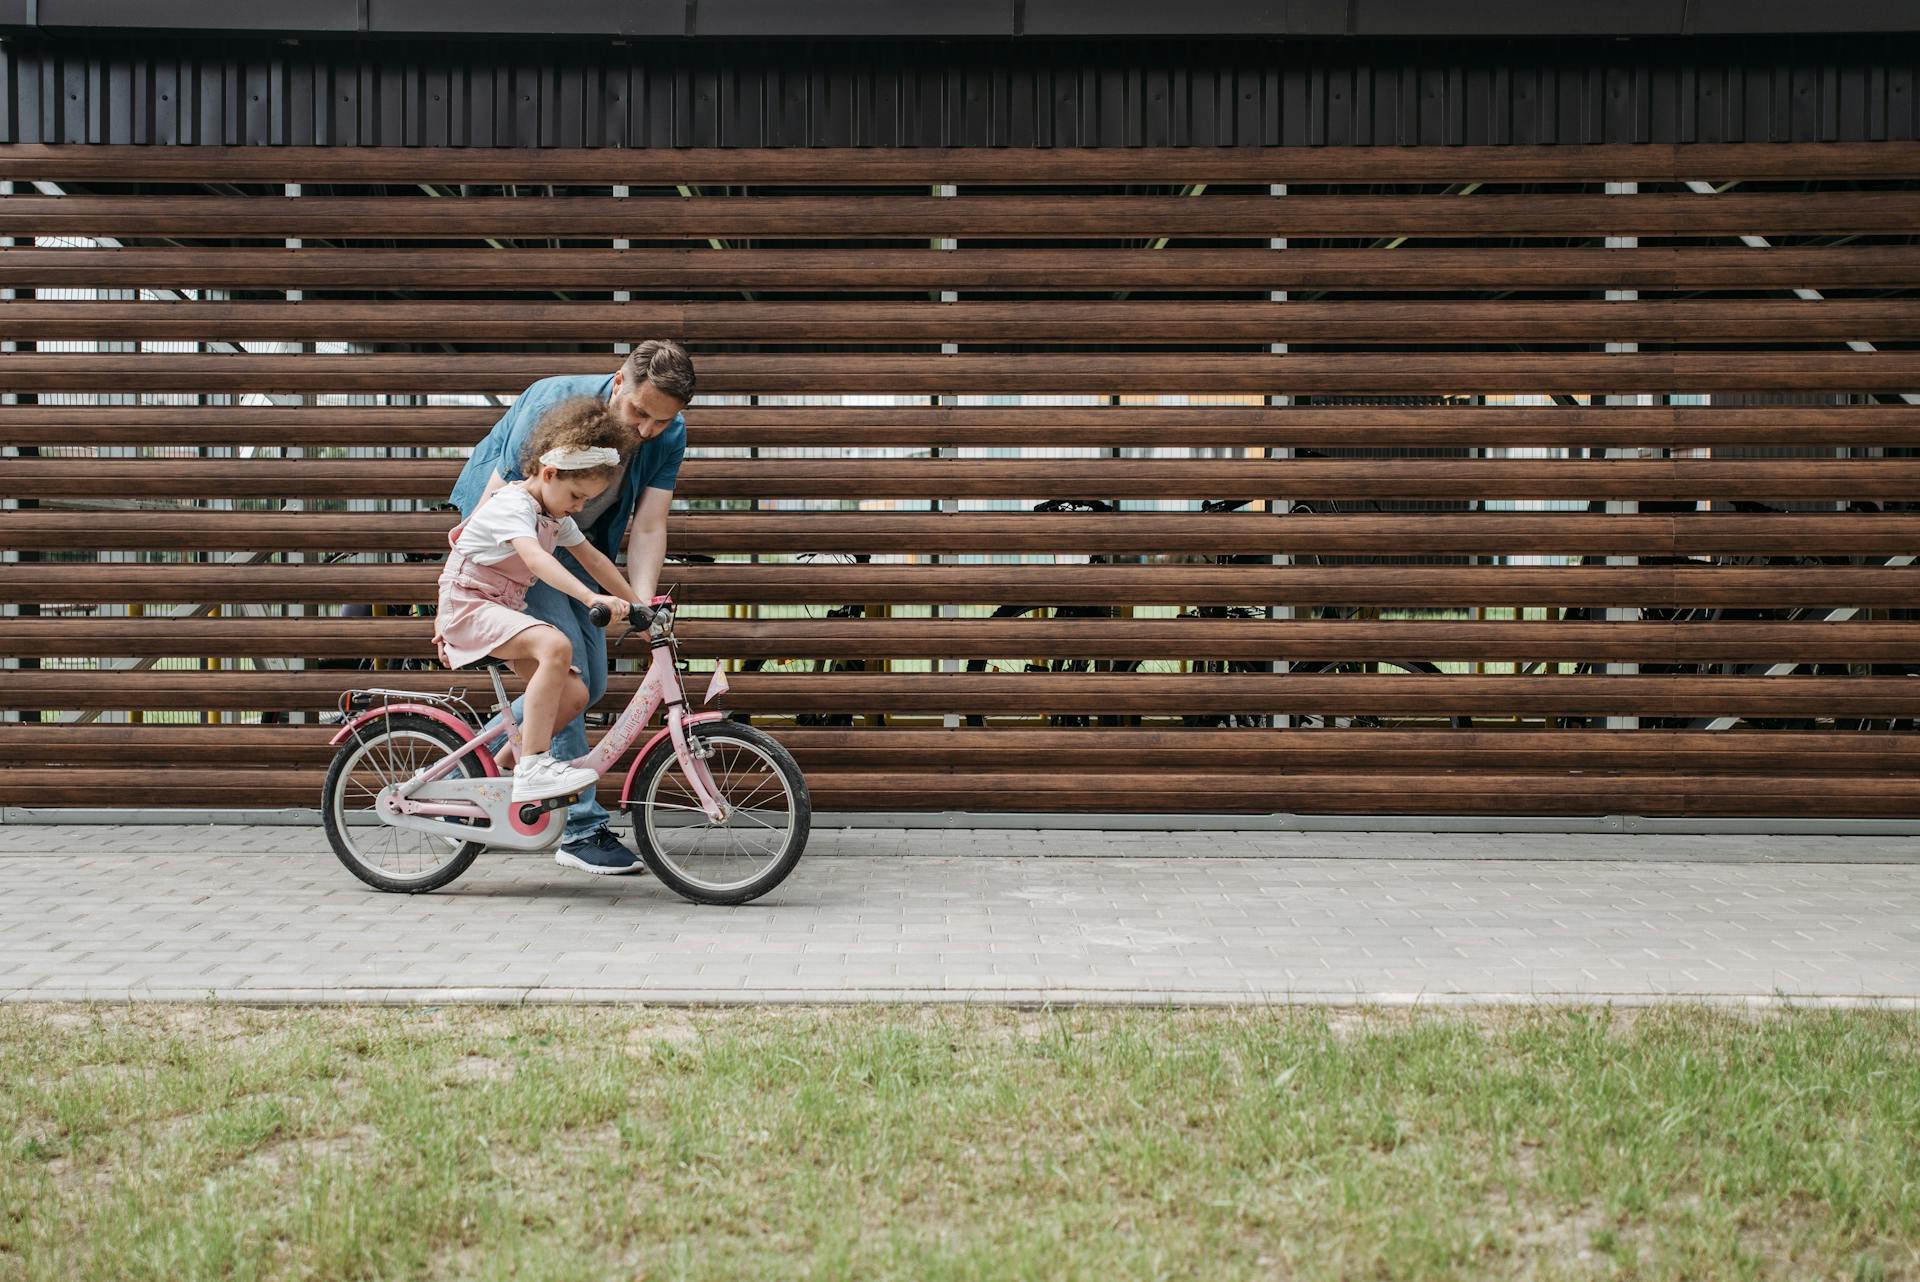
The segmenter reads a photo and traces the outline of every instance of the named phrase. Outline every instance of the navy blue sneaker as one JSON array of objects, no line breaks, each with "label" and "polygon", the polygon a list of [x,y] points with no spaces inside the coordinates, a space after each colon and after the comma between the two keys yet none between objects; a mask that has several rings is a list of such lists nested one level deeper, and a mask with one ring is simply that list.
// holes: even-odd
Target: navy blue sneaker
[{"label": "navy blue sneaker", "polygon": [[614,836],[609,828],[603,826],[588,837],[579,841],[563,844],[555,854],[557,865],[603,875],[621,875],[645,872],[645,868],[633,852]]}]

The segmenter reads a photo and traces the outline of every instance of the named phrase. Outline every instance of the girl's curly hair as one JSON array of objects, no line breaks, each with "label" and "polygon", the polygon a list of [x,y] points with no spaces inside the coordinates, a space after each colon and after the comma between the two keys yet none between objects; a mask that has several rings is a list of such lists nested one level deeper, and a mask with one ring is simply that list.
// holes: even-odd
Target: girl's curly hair
[{"label": "girl's curly hair", "polygon": [[[530,435],[519,460],[521,474],[532,477],[539,474],[541,456],[553,449],[574,449],[605,447],[619,450],[628,443],[628,433],[613,417],[604,403],[591,396],[579,396],[559,402],[541,416]],[[609,483],[620,475],[623,466],[617,464],[598,468],[570,469],[568,474],[583,480]]]}]

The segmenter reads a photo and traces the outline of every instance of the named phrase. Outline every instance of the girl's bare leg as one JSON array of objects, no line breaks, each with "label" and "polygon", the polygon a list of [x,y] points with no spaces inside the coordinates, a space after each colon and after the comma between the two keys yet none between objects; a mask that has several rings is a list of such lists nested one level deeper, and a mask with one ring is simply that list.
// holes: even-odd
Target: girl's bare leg
[{"label": "girl's bare leg", "polygon": [[562,633],[547,624],[520,631],[492,653],[508,662],[515,674],[526,679],[522,716],[523,755],[529,756],[547,752],[563,697],[569,694],[568,683],[581,684],[570,674],[571,645]]}]

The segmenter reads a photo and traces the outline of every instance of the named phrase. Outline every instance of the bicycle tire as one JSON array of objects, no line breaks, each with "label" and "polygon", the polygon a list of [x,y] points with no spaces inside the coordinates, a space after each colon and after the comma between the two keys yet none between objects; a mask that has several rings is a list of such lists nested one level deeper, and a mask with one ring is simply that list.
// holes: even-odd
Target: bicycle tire
[{"label": "bicycle tire", "polygon": [[[464,740],[448,727],[428,717],[402,714],[388,717],[375,733],[351,736],[336,753],[323,786],[322,807],[323,825],[335,856],[358,880],[387,893],[423,894],[445,886],[464,873],[484,847],[484,842],[462,842],[443,860],[431,862],[412,876],[398,876],[370,860],[373,843],[356,839],[355,832],[395,834],[388,841],[396,855],[409,838],[415,850],[434,851],[453,844],[447,839],[376,824],[354,824],[349,820],[349,795],[355,787],[366,793],[368,805],[351,808],[362,813],[371,810],[371,779],[354,775],[359,762],[371,762],[372,778],[390,779],[404,769],[407,774],[462,746]],[[479,764],[470,753],[456,765],[456,774],[464,778],[480,775]],[[396,742],[404,735],[411,741],[403,759]],[[382,766],[373,754],[384,746],[388,755]]]},{"label": "bicycle tire", "polygon": [[[767,814],[769,806],[747,804],[762,796],[784,801],[784,830],[760,818],[759,825],[781,834],[778,844],[763,851],[760,864],[743,869],[729,862],[731,841],[765,840],[738,836],[752,829],[727,827],[729,838],[719,849],[697,849],[696,842],[716,829],[701,813],[691,787],[677,770],[678,758],[669,740],[664,740],[640,763],[626,808],[632,820],[636,845],[648,869],[667,887],[696,904],[729,906],[747,903],[775,889],[791,873],[803,853],[810,831],[811,801],[805,778],[789,752],[763,730],[725,720],[698,724],[688,729],[690,745],[713,750],[708,764],[726,801],[737,807],[734,814]],[[778,794],[763,794],[758,775],[744,775],[742,762],[725,755],[729,746],[762,763],[780,782]],[[749,788],[743,797],[736,782]]]}]

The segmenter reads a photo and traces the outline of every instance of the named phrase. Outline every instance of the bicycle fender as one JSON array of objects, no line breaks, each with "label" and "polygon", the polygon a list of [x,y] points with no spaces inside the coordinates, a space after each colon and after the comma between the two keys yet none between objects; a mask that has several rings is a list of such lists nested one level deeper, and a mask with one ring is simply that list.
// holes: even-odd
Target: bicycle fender
[{"label": "bicycle fender", "polygon": [[[362,712],[345,725],[331,738],[329,746],[338,746],[355,733],[363,724],[392,715],[403,713],[424,716],[444,724],[456,733],[462,741],[472,738],[476,732],[460,718],[444,709],[425,704],[397,703]],[[483,746],[475,749],[471,755],[478,759],[486,776],[498,776],[500,771],[490,752]]]},{"label": "bicycle fender", "polygon": [[[671,726],[664,726],[655,733],[635,756],[623,782],[620,805],[624,806],[631,796],[634,782],[641,765],[662,741],[671,736]],[[714,711],[688,715],[683,718],[682,725],[686,727],[709,722],[727,720],[728,713]]]}]

